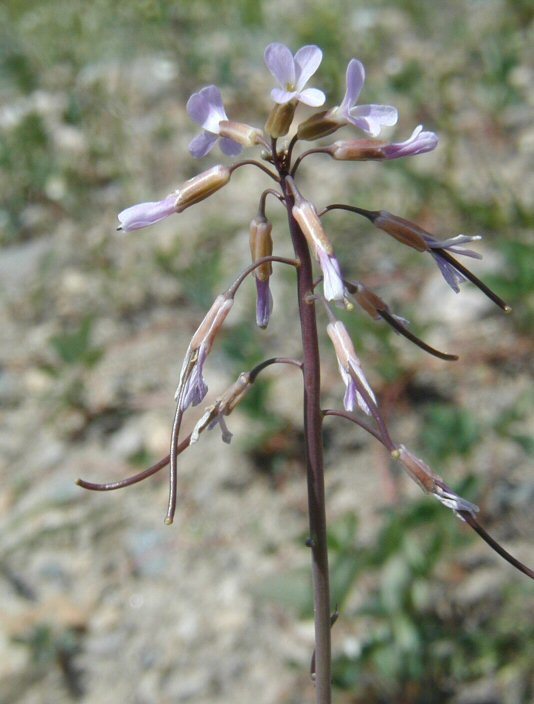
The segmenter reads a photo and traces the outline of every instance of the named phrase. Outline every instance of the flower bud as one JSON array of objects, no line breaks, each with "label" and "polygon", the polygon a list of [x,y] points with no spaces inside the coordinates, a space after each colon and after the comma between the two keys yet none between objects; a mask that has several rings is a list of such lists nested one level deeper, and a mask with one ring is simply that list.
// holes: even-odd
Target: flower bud
[{"label": "flower bud", "polygon": [[334,252],[333,246],[323,228],[319,217],[313,204],[297,194],[295,200],[295,204],[292,209],[292,213],[301,228],[303,233],[318,257],[317,250],[321,250],[329,256],[333,256]]},{"label": "flower bud", "polygon": [[[273,247],[273,243],[271,235],[272,227],[272,223],[259,214],[250,223],[250,231],[249,239],[252,262],[255,262],[264,257],[272,255]],[[267,262],[254,269],[254,275],[260,281],[267,281],[272,273],[272,266],[271,262]]]},{"label": "flower bud", "polygon": [[339,129],[340,125],[339,121],[335,120],[330,117],[330,111],[323,111],[312,116],[298,125],[297,132],[298,139],[311,141],[331,134]]},{"label": "flower bud", "polygon": [[223,294],[219,294],[216,298],[206,315],[194,334],[190,342],[190,348],[194,350],[200,347],[203,343],[209,345],[208,350],[210,349],[215,336],[222,325],[230,310],[233,304],[233,298],[230,298]]},{"label": "flower bud", "polygon": [[217,165],[192,178],[185,182],[176,192],[176,197],[175,206],[176,212],[180,213],[188,207],[208,197],[227,184],[231,176],[231,170],[221,165]]},{"label": "flower bud", "polygon": [[377,320],[381,318],[380,311],[388,311],[388,305],[377,295],[368,289],[364,285],[359,284],[354,294],[354,296],[357,302],[373,319]]},{"label": "flower bud", "polygon": [[229,138],[245,147],[249,147],[263,143],[263,133],[261,129],[251,126],[247,124],[228,120],[223,120],[218,123],[219,136]]},{"label": "flower bud", "polygon": [[382,210],[375,216],[372,219],[373,224],[402,243],[419,251],[429,251],[429,246],[425,240],[425,236],[429,238],[430,234],[415,224],[409,221]]},{"label": "flower bud", "polygon": [[287,134],[291,125],[297,104],[297,100],[294,99],[284,104],[275,104],[270,113],[265,126],[265,130],[271,137],[276,138],[284,136]]},{"label": "flower bud", "polygon": [[368,139],[360,139],[362,140],[338,141],[332,144],[328,149],[329,154],[336,160],[361,161],[383,159],[385,156],[382,148],[385,142]]},{"label": "flower bud", "polygon": [[400,445],[396,450],[392,452],[392,456],[400,461],[412,479],[425,491],[432,494],[436,489],[436,481],[442,479],[436,475],[428,465],[408,450],[404,445]]},{"label": "flower bud", "polygon": [[228,416],[241,401],[251,386],[249,373],[242,372],[234,383],[218,398],[214,404],[206,408],[205,412],[195,426],[191,436],[191,444],[196,443],[200,435],[206,428],[211,429],[217,424],[221,426],[223,442],[229,443],[233,434],[228,429],[224,421],[224,416]]}]

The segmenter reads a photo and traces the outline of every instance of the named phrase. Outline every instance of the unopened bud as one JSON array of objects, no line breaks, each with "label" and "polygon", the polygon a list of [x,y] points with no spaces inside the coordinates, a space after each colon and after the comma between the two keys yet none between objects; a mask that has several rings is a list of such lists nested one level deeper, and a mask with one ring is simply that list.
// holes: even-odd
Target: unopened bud
[{"label": "unopened bud", "polygon": [[220,293],[217,297],[193,336],[190,343],[190,349],[194,350],[198,348],[204,343],[208,345],[209,350],[216,334],[222,325],[233,304],[233,298],[228,297]]},{"label": "unopened bud", "polygon": [[244,123],[234,121],[224,120],[218,123],[219,136],[229,138],[238,143],[246,147],[250,147],[264,142],[264,136],[262,130]]},{"label": "unopened bud", "polygon": [[297,104],[297,100],[292,100],[284,104],[275,104],[272,109],[265,125],[265,130],[271,137],[276,138],[285,136],[288,132],[292,122]]},{"label": "unopened bud", "polygon": [[231,175],[230,169],[221,165],[217,165],[192,178],[185,182],[176,192],[176,199],[175,204],[176,212],[180,213],[188,207],[210,196],[229,182]]},{"label": "unopened bud", "polygon": [[419,485],[423,490],[429,493],[435,493],[437,486],[436,482],[441,481],[440,475],[436,475],[428,465],[409,451],[404,445],[400,445],[397,449],[392,452],[392,457],[400,461],[408,473]]},{"label": "unopened bud", "polygon": [[377,320],[381,318],[380,311],[388,311],[388,306],[380,297],[362,285],[359,285],[354,295],[357,302],[373,319]]},{"label": "unopened bud", "polygon": [[311,247],[312,245],[315,253],[319,249],[329,256],[334,256],[334,251],[333,246],[323,228],[319,217],[313,204],[303,198],[298,194],[295,200],[295,204],[292,209],[292,213],[301,228],[303,233]]},{"label": "unopened bud", "polygon": [[362,140],[342,141],[338,141],[334,143],[328,148],[328,152],[334,159],[339,160],[359,161],[383,159],[385,156],[382,147],[384,142],[368,139],[360,139]]},{"label": "unopened bud", "polygon": [[429,246],[424,238],[432,236],[430,234],[415,224],[409,221],[382,210],[372,220],[373,224],[402,243],[419,251],[429,251]]},{"label": "unopened bud", "polygon": [[[273,247],[273,243],[271,235],[272,227],[272,223],[261,215],[257,215],[250,223],[249,237],[252,262],[255,262],[264,257],[272,255]],[[257,279],[261,281],[267,281],[272,273],[272,266],[271,262],[267,262],[255,268],[254,274]]]},{"label": "unopened bud", "polygon": [[339,129],[340,123],[330,117],[330,111],[324,111],[311,116],[305,121],[299,124],[297,130],[297,135],[299,139],[308,141],[318,139],[331,134]]}]

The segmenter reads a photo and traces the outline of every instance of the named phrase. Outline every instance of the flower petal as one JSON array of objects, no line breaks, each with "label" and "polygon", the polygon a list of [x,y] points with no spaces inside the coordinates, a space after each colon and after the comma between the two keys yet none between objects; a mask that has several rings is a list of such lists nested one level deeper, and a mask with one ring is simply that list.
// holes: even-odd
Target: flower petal
[{"label": "flower petal", "polygon": [[384,145],[382,149],[386,159],[392,159],[407,156],[412,156],[431,151],[436,148],[439,139],[435,133],[428,131],[422,131],[422,125],[418,125],[414,130],[411,136],[406,141]]},{"label": "flower petal", "polygon": [[161,201],[141,203],[130,207],[122,211],[117,215],[121,225],[120,229],[125,232],[133,231],[154,224],[176,212],[175,206],[176,194],[171,194]]},{"label": "flower petal", "polygon": [[191,118],[205,129],[218,134],[218,125],[220,121],[227,119],[222,99],[221,93],[218,87],[214,85],[210,85],[203,88],[198,92],[193,94],[189,99],[186,108],[188,113]]},{"label": "flower petal", "polygon": [[363,65],[358,59],[351,59],[347,67],[346,74],[346,92],[342,102],[338,109],[338,110],[348,118],[348,114],[351,107],[354,106],[358,99],[365,80],[365,70]]},{"label": "flower petal", "polygon": [[272,43],[267,46],[264,53],[264,60],[269,70],[282,87],[285,88],[289,85],[294,85],[296,80],[295,71],[295,65],[293,57],[288,47],[280,43]]},{"label": "flower petal", "polygon": [[431,250],[430,252],[435,260],[443,277],[452,290],[456,293],[460,293],[459,285],[467,280],[451,263],[444,259],[437,253]]},{"label": "flower petal", "polygon": [[323,55],[321,49],[314,45],[307,45],[298,50],[294,58],[296,78],[296,91],[302,90],[310,78],[317,70],[322,60]]},{"label": "flower petal", "polygon": [[326,99],[325,95],[322,91],[317,89],[310,88],[303,91],[298,94],[298,100],[305,104],[313,107],[317,107],[323,105]]},{"label": "flower petal", "polygon": [[256,323],[261,329],[265,329],[267,327],[273,307],[273,299],[270,289],[269,280],[262,281],[256,277],[257,300],[256,311]]},{"label": "flower petal", "polygon": [[243,148],[240,144],[229,138],[221,138],[219,146],[225,155],[230,156],[237,156],[242,152]]},{"label": "flower petal", "polygon": [[294,92],[287,91],[283,89],[278,88],[274,88],[271,92],[271,97],[273,101],[279,104],[285,104],[291,101],[298,93]]},{"label": "flower petal", "polygon": [[327,301],[338,301],[343,302],[345,297],[345,289],[341,275],[339,264],[335,256],[330,256],[320,248],[317,248],[316,253],[324,276],[323,285],[324,295]]},{"label": "flower petal", "polygon": [[217,135],[207,131],[203,131],[189,143],[189,150],[193,157],[198,159],[206,156],[213,147],[218,138]]},{"label": "flower petal", "polygon": [[373,105],[364,105],[353,107],[349,113],[349,121],[353,124],[372,136],[377,136],[380,132],[382,126],[390,126],[395,125],[398,119],[398,112],[396,108],[392,106],[371,104]]}]

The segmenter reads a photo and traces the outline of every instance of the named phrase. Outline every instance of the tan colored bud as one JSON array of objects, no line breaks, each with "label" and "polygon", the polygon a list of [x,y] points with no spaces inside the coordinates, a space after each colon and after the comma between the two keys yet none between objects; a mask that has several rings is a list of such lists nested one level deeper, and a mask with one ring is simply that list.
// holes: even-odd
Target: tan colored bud
[{"label": "tan colored bud", "polygon": [[229,298],[222,294],[217,297],[193,336],[190,342],[189,349],[192,350],[198,349],[204,343],[208,343],[208,350],[210,349],[216,334],[222,325],[233,304],[233,298]]},{"label": "tan colored bud", "polygon": [[372,220],[373,224],[402,243],[419,251],[429,251],[429,246],[425,241],[424,236],[431,236],[430,234],[415,224],[411,222],[385,211],[380,211],[377,217]]},{"label": "tan colored bud", "polygon": [[[272,255],[273,247],[273,243],[271,234],[272,228],[272,223],[262,216],[258,215],[250,222],[249,239],[252,262],[255,262],[264,257]],[[259,266],[254,270],[254,274],[257,279],[261,281],[267,281],[272,273],[272,265],[270,261]]]},{"label": "tan colored bud", "polygon": [[327,328],[327,333],[331,340],[339,363],[345,370],[349,369],[349,360],[358,360],[355,352],[353,343],[347,330],[343,323],[340,320],[328,323]]},{"label": "tan colored bud", "polygon": [[223,441],[229,443],[231,439],[232,435],[226,426],[223,416],[228,416],[241,401],[248,391],[251,385],[250,380],[250,374],[246,372],[242,372],[234,383],[218,398],[214,404],[206,408],[204,413],[197,423],[191,435],[191,445],[197,442],[201,433],[207,428],[211,428],[216,424],[220,425],[223,436]]},{"label": "tan colored bud", "polygon": [[341,126],[339,122],[329,117],[331,111],[324,111],[311,116],[305,121],[299,124],[297,130],[297,135],[299,139],[308,141],[318,139],[322,137],[327,136],[335,132]]},{"label": "tan colored bud", "polygon": [[343,141],[338,141],[332,144],[328,149],[331,156],[337,160],[361,161],[383,159],[384,155],[382,147],[385,143],[376,140],[366,139],[361,140]]},{"label": "tan colored bud", "polygon": [[241,401],[251,386],[250,379],[250,374],[247,372],[242,372],[234,384],[225,391],[221,396],[218,402],[220,412],[224,415],[229,415]]},{"label": "tan colored bud", "polygon": [[265,130],[271,137],[276,138],[285,136],[288,132],[292,122],[297,104],[297,100],[292,100],[282,105],[277,103],[273,107],[269,115],[265,126]]},{"label": "tan colored bud", "polygon": [[313,247],[314,253],[319,248],[329,256],[334,256],[334,251],[333,246],[323,228],[319,217],[313,204],[298,195],[295,200],[295,204],[292,209],[293,216],[300,226],[308,242]]},{"label": "tan colored bud", "polygon": [[354,295],[357,302],[373,319],[377,320],[381,318],[380,311],[388,311],[388,306],[380,297],[362,285],[359,285],[357,290]]},{"label": "tan colored bud", "polygon": [[229,182],[231,175],[230,169],[221,165],[216,165],[185,182],[176,192],[176,200],[175,204],[176,212],[180,213],[188,207],[210,196]]},{"label": "tan colored bud", "polygon": [[226,120],[223,120],[218,124],[219,136],[229,138],[238,143],[246,147],[250,147],[259,144],[263,143],[264,136],[262,130],[244,123]]},{"label": "tan colored bud", "polygon": [[424,462],[411,453],[404,445],[400,445],[396,450],[392,452],[392,456],[400,461],[408,473],[420,486],[423,490],[429,493],[435,493],[438,486],[438,482],[442,482],[441,477],[433,472],[431,468]]}]

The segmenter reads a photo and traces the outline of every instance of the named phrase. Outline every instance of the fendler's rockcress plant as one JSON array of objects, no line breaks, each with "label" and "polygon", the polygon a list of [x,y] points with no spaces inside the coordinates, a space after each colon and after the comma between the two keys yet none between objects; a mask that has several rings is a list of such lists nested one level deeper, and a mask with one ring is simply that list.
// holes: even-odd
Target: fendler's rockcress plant
[{"label": "fendler's rockcress plant", "polygon": [[[347,281],[323,222],[330,210],[343,209],[363,217],[401,244],[432,256],[449,286],[458,294],[460,285],[468,279],[506,313],[511,309],[456,258],[456,254],[480,259],[479,254],[462,246],[481,238],[459,235],[441,241],[415,224],[385,210],[369,211],[356,204],[331,204],[319,209],[303,195],[297,179],[300,166],[310,154],[322,154],[341,161],[383,161],[417,155],[437,148],[438,136],[417,125],[408,140],[390,143],[377,140],[383,126],[396,125],[397,109],[387,105],[356,105],[365,80],[364,66],[355,58],[349,62],[346,73],[346,93],[340,105],[319,112],[297,125],[288,141],[278,142],[291,131],[298,102],[319,109],[327,98],[320,89],[305,87],[322,62],[322,51],[316,46],[303,46],[294,56],[284,44],[272,43],[265,49],[265,63],[278,84],[270,93],[274,103],[263,129],[227,119],[219,89],[211,84],[192,95],[187,104],[188,115],[203,129],[188,147],[195,158],[203,158],[218,142],[223,154],[234,158],[245,148],[261,148],[261,160],[245,159],[226,166],[217,164],[184,183],[162,200],[137,204],[119,213],[120,230],[127,232],[150,226],[203,200],[228,184],[235,170],[248,165],[259,168],[274,184],[260,195],[257,213],[250,223],[251,262],[226,291],[218,295],[188,345],[175,396],[177,404],[168,456],[139,474],[109,484],[78,483],[85,488],[105,491],[133,485],[170,464],[169,499],[165,523],[172,524],[176,506],[178,457],[206,431],[220,425],[223,442],[230,442],[231,434],[224,421],[249,390],[259,374],[272,364],[291,364],[301,369],[304,389],[303,405],[310,534],[307,544],[311,548],[315,623],[315,651],[311,666],[318,704],[331,702],[331,657],[330,630],[333,620],[330,603],[323,466],[322,423],[325,416],[340,416],[355,424],[381,442],[414,481],[478,533],[497,552],[520,571],[533,578],[534,572],[505,551],[477,522],[478,507],[457,495],[430,467],[391,437],[376,397],[366,379],[354,345],[343,323],[336,319],[332,305],[352,310],[355,303],[374,319],[382,319],[422,349],[444,360],[454,360],[458,357],[434,349],[410,332],[404,319],[393,314],[382,299],[359,282]],[[249,276],[255,277],[257,292],[256,322],[260,328],[267,328],[273,305],[269,284],[274,264],[281,263],[294,269],[302,343],[302,359],[271,358],[239,376],[236,382],[203,412],[190,436],[179,438],[183,414],[203,401],[208,391],[203,373],[211,348],[229,313],[242,282]],[[343,409],[323,409],[320,400],[320,359],[316,320],[324,305],[328,330],[344,386]],[[265,211],[268,195],[286,209],[294,259],[273,255],[272,226]],[[345,125],[354,127],[366,136],[308,148],[294,159],[296,144],[329,136]],[[318,263],[322,275],[315,279],[313,259]]]}]

